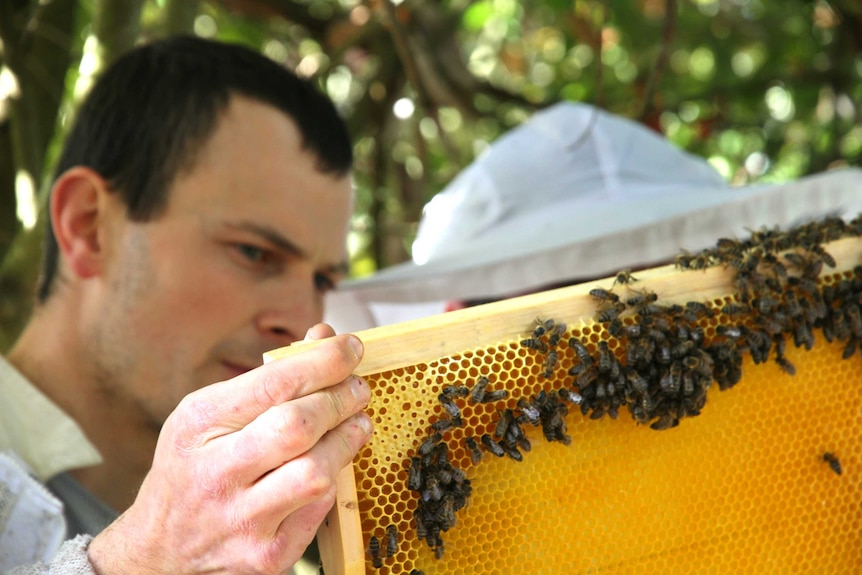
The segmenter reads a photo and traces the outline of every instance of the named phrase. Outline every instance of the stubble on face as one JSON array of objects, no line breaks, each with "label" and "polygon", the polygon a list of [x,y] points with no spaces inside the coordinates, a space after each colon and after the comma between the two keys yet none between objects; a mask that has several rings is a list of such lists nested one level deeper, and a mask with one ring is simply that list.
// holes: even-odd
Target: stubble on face
[{"label": "stubble on face", "polygon": [[[115,407],[121,413],[136,413],[145,424],[158,431],[175,405],[163,405],[158,396],[172,377],[170,366],[175,365],[169,348],[163,348],[157,356],[151,352],[156,341],[169,337],[169,333],[155,333],[140,318],[149,294],[157,293],[158,280],[151,260],[152,256],[147,237],[143,230],[147,224],[130,224],[128,233],[123,240],[117,264],[112,269],[112,275],[105,286],[109,293],[104,297],[103,313],[91,327],[88,340],[92,348],[89,353],[94,359],[94,383],[96,391],[107,405]],[[166,332],[168,326],[161,326]]]}]

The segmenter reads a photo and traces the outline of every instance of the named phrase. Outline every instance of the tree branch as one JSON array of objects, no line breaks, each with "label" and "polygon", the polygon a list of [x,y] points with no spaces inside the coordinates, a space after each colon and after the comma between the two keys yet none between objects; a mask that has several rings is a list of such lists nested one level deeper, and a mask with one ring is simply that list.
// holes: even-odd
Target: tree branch
[{"label": "tree branch", "polygon": [[665,7],[665,20],[663,28],[660,50],[653,68],[648,79],[643,97],[641,110],[637,119],[642,120],[652,113],[654,106],[654,95],[656,88],[659,84],[667,65],[669,58],[676,30],[677,14],[677,5],[676,0],[666,0]]}]

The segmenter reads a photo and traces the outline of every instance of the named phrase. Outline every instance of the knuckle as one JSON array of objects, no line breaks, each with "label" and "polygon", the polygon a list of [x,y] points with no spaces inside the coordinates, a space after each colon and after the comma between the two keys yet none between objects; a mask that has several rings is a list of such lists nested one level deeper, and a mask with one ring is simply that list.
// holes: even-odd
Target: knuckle
[{"label": "knuckle", "polygon": [[196,393],[192,393],[181,400],[177,408],[169,417],[166,426],[173,431],[174,442],[178,449],[183,452],[193,450],[201,446],[207,440],[208,432],[216,426],[217,418],[217,407]]},{"label": "knuckle", "polygon": [[277,449],[287,453],[294,453],[305,451],[316,438],[315,423],[306,411],[297,407],[285,404],[273,411],[273,423],[270,427],[272,445]]},{"label": "knuckle", "polygon": [[343,379],[348,376],[358,363],[358,359],[350,347],[346,334],[332,339],[330,344],[327,349],[330,357],[327,364],[332,372],[331,375],[336,381]]},{"label": "knuckle", "polygon": [[341,389],[332,389],[334,390],[324,392],[328,398],[329,405],[332,413],[336,415],[341,419],[347,414],[348,408],[344,395],[340,393]]},{"label": "knuckle", "polygon": [[270,541],[263,541],[257,547],[257,551],[254,555],[254,562],[249,571],[250,573],[269,574],[273,574],[283,572],[282,558],[283,550],[276,542]]},{"label": "knuckle", "polygon": [[316,500],[325,497],[335,487],[334,478],[329,471],[328,465],[318,459],[312,458],[307,458],[301,472],[301,483],[306,491],[308,496]]},{"label": "knuckle", "polygon": [[272,370],[264,370],[260,375],[256,386],[254,387],[255,399],[260,405],[275,405],[294,398],[298,396],[302,387],[302,383],[298,375],[291,369],[276,369]]}]

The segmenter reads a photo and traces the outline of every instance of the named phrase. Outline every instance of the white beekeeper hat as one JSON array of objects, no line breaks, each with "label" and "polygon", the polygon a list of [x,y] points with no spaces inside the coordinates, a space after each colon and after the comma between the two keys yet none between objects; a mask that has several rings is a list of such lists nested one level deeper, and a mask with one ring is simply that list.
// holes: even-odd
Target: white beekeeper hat
[{"label": "white beekeeper hat", "polygon": [[[327,321],[352,329],[385,323],[431,313],[441,300],[503,297],[561,282],[610,275],[621,269],[666,263],[683,249],[693,251],[714,245],[719,237],[744,237],[759,227],[787,226],[805,219],[862,212],[862,169],[838,170],[779,185],[731,187],[705,159],[686,153],[644,126],[585,104],[564,102],[536,113],[525,123],[502,136],[426,205],[413,247],[413,261],[391,267],[367,278],[345,282],[330,298]],[[403,310],[386,318],[375,310]]]}]

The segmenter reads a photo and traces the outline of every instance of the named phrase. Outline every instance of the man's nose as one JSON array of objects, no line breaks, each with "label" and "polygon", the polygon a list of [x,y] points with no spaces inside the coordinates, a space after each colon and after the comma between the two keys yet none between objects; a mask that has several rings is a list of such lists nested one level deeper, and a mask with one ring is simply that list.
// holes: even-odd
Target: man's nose
[{"label": "man's nose", "polygon": [[304,282],[297,282],[270,295],[266,307],[258,317],[258,330],[268,339],[278,346],[287,345],[303,338],[308,329],[322,320],[323,313],[322,302],[322,295],[315,289],[314,282],[310,279]]}]

